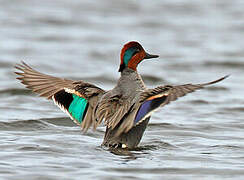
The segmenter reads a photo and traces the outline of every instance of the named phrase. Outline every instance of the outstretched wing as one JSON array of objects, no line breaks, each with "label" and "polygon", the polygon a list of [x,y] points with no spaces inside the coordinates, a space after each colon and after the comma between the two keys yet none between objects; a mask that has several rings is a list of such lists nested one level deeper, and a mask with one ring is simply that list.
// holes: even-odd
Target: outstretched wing
[{"label": "outstretched wing", "polygon": [[[152,114],[152,112],[156,110],[158,108],[170,103],[171,101],[175,101],[178,98],[186,95],[187,94],[195,91],[209,85],[214,84],[223,80],[229,76],[226,76],[211,82],[200,84],[187,84],[175,86],[168,85],[164,86],[160,86],[156,88],[152,89],[148,89],[141,93],[140,96],[139,100],[134,106],[134,107],[129,114],[130,118],[127,117],[125,121],[122,122],[119,128],[119,130],[118,134],[122,133],[123,132],[127,132],[133,127],[138,125],[139,124]],[[130,120],[131,121],[126,121],[126,120]]]},{"label": "outstretched wing", "polygon": [[39,95],[48,99],[52,99],[57,106],[62,110],[68,114],[74,122],[82,127],[82,129],[86,131],[92,124],[94,125],[95,120],[93,114],[93,110],[97,103],[99,99],[105,92],[105,91],[98,87],[94,85],[87,83],[83,81],[74,81],[55,77],[41,73],[35,70],[24,62],[21,64],[17,64],[15,68],[22,72],[14,72],[19,76],[17,79],[21,80],[22,83],[26,85],[26,87],[39,94]]}]

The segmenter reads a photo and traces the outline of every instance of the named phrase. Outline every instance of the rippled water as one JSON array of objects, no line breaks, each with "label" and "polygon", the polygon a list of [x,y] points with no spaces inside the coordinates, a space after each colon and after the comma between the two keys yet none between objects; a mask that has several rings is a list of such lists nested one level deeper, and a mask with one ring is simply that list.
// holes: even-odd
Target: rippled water
[{"label": "rippled water", "polygon": [[[208,0],[202,1],[184,0],[140,1],[108,0],[98,1],[54,0],[50,1],[46,0],[39,1],[33,0],[0,0],[0,132],[0,179],[96,179],[225,179],[244,179],[244,98],[243,94],[244,84],[244,10],[244,2],[240,0],[230,1],[226,0],[216,1]],[[165,84],[180,84],[192,82],[197,83],[213,80],[227,74],[232,74],[228,79],[218,84],[184,97],[163,108],[152,116],[150,123],[139,147],[132,151],[110,151],[100,146],[105,129],[102,125],[96,132],[90,131],[86,134],[82,134],[79,128],[72,121],[50,102],[31,93],[15,80],[14,65],[23,60],[43,72],[61,77],[86,80],[106,89],[112,88],[118,79],[119,53],[122,45],[131,40],[136,40],[142,43],[147,51],[160,55],[160,59],[149,60],[140,64],[139,71],[149,87]]]}]

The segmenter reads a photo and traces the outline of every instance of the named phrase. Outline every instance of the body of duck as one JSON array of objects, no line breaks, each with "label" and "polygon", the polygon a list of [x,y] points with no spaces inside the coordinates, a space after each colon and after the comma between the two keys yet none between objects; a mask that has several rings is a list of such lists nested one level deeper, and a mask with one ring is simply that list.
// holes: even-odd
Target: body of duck
[{"label": "body of duck", "polygon": [[74,81],[51,76],[38,72],[25,63],[19,64],[15,67],[22,72],[15,72],[19,75],[18,79],[30,89],[42,96],[53,100],[58,107],[69,115],[74,122],[80,126],[85,131],[93,125],[94,130],[103,120],[106,126],[106,130],[103,143],[102,144],[109,147],[118,148],[133,148],[138,145],[149,122],[152,112],[159,108],[180,97],[209,85],[216,83],[226,78],[227,76],[211,82],[202,84],[187,84],[175,86],[167,85],[157,87],[153,89],[147,89],[141,77],[137,71],[137,66],[142,60],[147,59],[156,58],[159,56],[146,53],[142,46],[138,42],[132,41],[122,47],[120,56],[121,60],[119,70],[121,76],[117,84],[112,90],[106,91],[92,84],[82,81]]}]

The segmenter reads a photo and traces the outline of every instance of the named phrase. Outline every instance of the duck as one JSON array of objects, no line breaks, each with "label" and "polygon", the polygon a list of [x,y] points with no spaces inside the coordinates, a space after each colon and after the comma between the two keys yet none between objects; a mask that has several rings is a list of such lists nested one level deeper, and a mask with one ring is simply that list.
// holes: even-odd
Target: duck
[{"label": "duck", "polygon": [[138,146],[145,131],[153,112],[160,108],[181,97],[210,85],[217,83],[227,78],[229,75],[220,78],[214,81],[200,84],[162,85],[155,88],[147,88],[137,70],[138,66],[143,60],[157,58],[160,56],[147,53],[139,42],[135,41],[130,41],[123,46],[120,55],[120,64],[119,68],[120,76],[116,85],[112,90],[105,90],[93,84],[82,80],[77,81],[56,77],[39,72],[23,61],[15,66],[17,77],[26,87],[41,96],[51,100],[77,124],[85,132],[90,128],[96,129],[103,121],[106,128],[102,146],[113,148],[125,148],[132,149]]}]

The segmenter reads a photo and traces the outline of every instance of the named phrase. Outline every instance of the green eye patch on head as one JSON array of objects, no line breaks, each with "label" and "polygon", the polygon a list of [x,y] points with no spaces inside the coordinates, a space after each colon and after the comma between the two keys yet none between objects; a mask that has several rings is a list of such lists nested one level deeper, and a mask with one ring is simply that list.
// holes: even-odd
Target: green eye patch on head
[{"label": "green eye patch on head", "polygon": [[124,54],[123,59],[124,64],[127,66],[130,60],[133,56],[134,54],[138,52],[138,48],[134,47],[130,47],[132,48],[127,49]]}]

